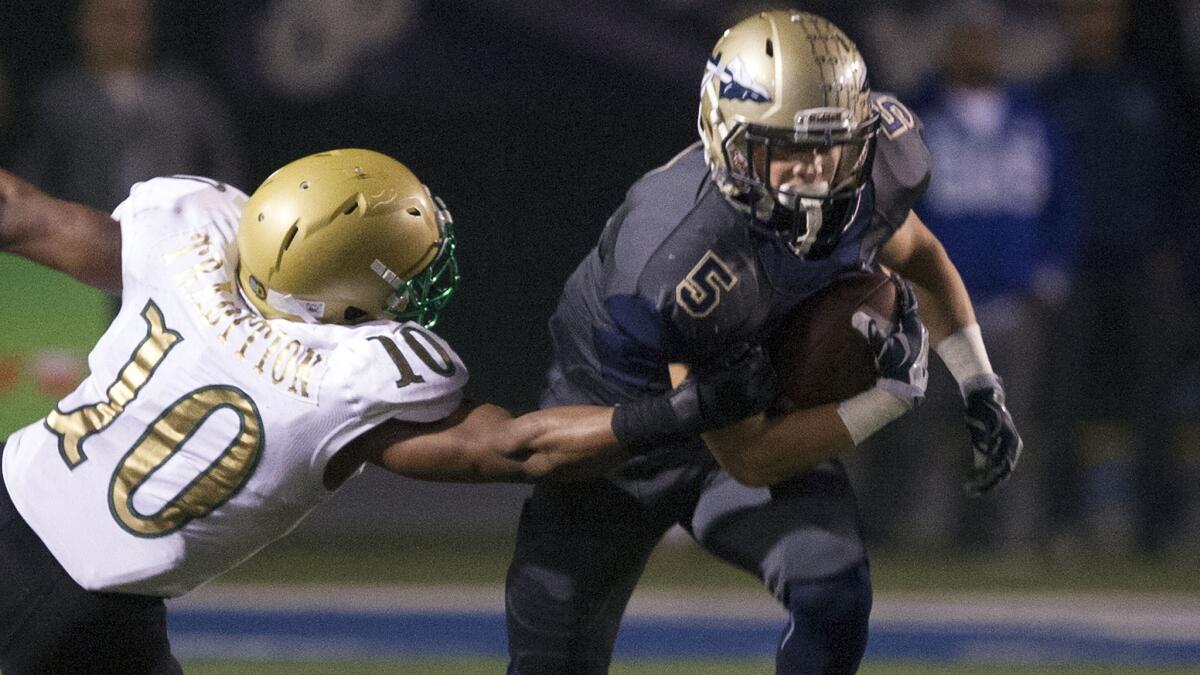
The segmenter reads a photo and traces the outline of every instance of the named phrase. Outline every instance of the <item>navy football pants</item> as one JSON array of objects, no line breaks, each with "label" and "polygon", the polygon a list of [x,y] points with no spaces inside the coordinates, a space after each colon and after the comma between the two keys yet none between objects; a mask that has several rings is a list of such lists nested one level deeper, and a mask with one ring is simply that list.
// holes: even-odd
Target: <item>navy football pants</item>
[{"label": "navy football pants", "polygon": [[853,492],[841,464],[827,464],[774,488],[752,488],[739,484],[713,462],[700,460],[655,472],[651,477],[626,483],[624,489],[607,479],[561,484],[538,484],[525,504],[520,521],[514,558],[508,572],[506,595],[510,672],[522,675],[606,673],[621,616],[652,549],[671,525],[679,521],[708,552],[757,576],[792,615],[776,654],[778,673],[854,673],[865,649],[870,600],[870,583]]}]

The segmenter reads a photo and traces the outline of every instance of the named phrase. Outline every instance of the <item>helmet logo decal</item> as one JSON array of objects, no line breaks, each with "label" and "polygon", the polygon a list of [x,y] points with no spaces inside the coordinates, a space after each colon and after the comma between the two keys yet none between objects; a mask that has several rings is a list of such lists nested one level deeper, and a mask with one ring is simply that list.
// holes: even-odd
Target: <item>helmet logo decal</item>
[{"label": "helmet logo decal", "polygon": [[706,65],[706,72],[702,81],[702,88],[705,88],[714,77],[720,81],[719,98],[738,100],[745,100],[761,103],[770,102],[772,98],[770,92],[753,77],[739,57],[735,57],[723,67],[719,64],[722,55],[718,54],[714,57],[710,57]]},{"label": "helmet logo decal", "polygon": [[267,289],[253,274],[248,276],[250,288],[253,294],[261,300],[265,300],[267,296]]}]

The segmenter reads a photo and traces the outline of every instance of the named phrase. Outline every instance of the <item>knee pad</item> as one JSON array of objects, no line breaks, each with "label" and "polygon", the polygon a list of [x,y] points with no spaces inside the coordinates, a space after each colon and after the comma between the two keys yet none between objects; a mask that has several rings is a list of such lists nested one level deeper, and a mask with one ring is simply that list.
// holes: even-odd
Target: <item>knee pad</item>
[{"label": "knee pad", "polygon": [[872,595],[868,562],[864,561],[858,565],[834,576],[822,579],[789,582],[786,586],[784,602],[790,616],[777,650],[777,674],[836,674],[856,672],[866,647]]}]

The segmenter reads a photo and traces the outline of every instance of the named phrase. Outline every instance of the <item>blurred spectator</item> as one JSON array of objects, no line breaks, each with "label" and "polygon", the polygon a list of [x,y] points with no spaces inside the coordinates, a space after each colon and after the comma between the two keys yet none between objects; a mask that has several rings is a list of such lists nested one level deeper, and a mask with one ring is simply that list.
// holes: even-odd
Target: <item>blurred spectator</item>
[{"label": "blurred spectator", "polygon": [[933,167],[930,188],[915,210],[943,243],[969,289],[995,371],[1004,374],[1010,409],[1028,447],[1012,479],[994,495],[981,500],[964,500],[957,484],[966,469],[945,470],[944,447],[958,447],[963,441],[960,394],[945,370],[935,367],[926,404],[898,424],[881,442],[921,448],[922,460],[912,463],[917,484],[903,499],[910,504],[899,517],[926,529],[914,535],[943,544],[947,535],[962,547],[1003,547],[1011,551],[1027,551],[1043,543],[1047,485],[1044,470],[1048,449],[1041,411],[1047,320],[1058,312],[1068,291],[1073,270],[1079,210],[1061,137],[1032,89],[1003,79],[999,69],[999,27],[1003,17],[996,6],[973,2],[953,12],[938,70],[912,107],[922,120]]},{"label": "blurred spectator", "polygon": [[[1180,407],[1171,400],[1168,389],[1179,380],[1188,352],[1195,350],[1194,311],[1184,292],[1187,267],[1196,264],[1185,255],[1181,239],[1193,225],[1180,217],[1177,169],[1185,159],[1172,146],[1164,84],[1154,78],[1162,63],[1137,64],[1128,53],[1128,3],[1124,0],[1060,0],[1061,18],[1070,46],[1070,58],[1063,70],[1047,80],[1043,89],[1076,152],[1086,216],[1078,283],[1071,300],[1072,320],[1057,351],[1062,360],[1073,360],[1078,376],[1063,382],[1062,397],[1073,395],[1072,416],[1079,449],[1078,473],[1085,487],[1082,501],[1067,499],[1064,505],[1082,503],[1091,536],[1103,540],[1133,532],[1143,550],[1159,549],[1175,522],[1181,487],[1171,449]],[[1123,495],[1136,496],[1136,521]]]},{"label": "blurred spectator", "polygon": [[154,56],[155,20],[152,0],[80,0],[74,15],[74,30],[79,51],[73,64],[43,85],[34,95],[29,118],[33,127],[16,160],[16,171],[53,195],[109,211],[127,196],[130,184],[156,176],[182,173],[210,176],[241,185],[240,152],[225,105],[199,76],[187,69],[157,63]]}]

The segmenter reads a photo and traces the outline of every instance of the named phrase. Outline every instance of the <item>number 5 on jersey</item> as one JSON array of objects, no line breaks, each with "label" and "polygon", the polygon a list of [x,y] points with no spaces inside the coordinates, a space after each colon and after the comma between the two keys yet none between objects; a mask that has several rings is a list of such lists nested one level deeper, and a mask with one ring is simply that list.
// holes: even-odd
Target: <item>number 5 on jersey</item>
[{"label": "number 5 on jersey", "polygon": [[710,249],[675,288],[676,303],[694,318],[702,318],[708,315],[720,304],[723,293],[731,290],[738,282],[738,278],[727,264]]}]

